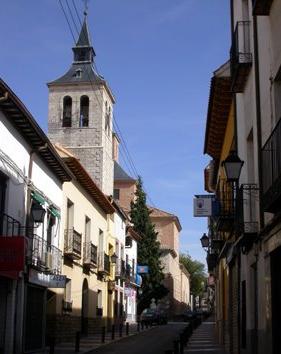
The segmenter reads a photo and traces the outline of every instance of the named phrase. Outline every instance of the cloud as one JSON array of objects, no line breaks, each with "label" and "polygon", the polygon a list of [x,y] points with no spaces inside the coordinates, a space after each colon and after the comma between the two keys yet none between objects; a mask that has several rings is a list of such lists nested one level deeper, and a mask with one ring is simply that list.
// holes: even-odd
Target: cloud
[{"label": "cloud", "polygon": [[159,14],[153,21],[157,24],[164,24],[168,22],[172,22],[176,21],[184,15],[186,14],[186,13],[190,8],[192,4],[192,1],[186,0],[182,0],[184,1],[181,1],[177,4],[166,11]]}]

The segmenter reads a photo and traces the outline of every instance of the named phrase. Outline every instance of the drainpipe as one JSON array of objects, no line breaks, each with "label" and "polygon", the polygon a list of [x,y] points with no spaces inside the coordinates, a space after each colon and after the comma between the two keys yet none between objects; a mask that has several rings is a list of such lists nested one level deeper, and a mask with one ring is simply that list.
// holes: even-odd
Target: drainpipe
[{"label": "drainpipe", "polygon": [[[259,192],[259,214],[260,230],[264,229],[264,215],[262,199],[263,193],[263,182],[262,178],[263,174],[262,159],[262,140],[261,117],[260,89],[259,61],[259,56],[258,33],[258,29],[257,16],[253,14],[253,28],[254,50],[255,79],[256,110],[257,141],[258,157],[258,170]],[[258,262],[259,252],[255,252],[256,259],[255,268],[254,291],[255,300],[254,317],[254,329],[255,343],[258,343],[258,279],[257,275],[258,269]],[[255,346],[254,350],[257,354],[257,346]],[[259,251],[259,246],[257,244],[257,248]]]},{"label": "drainpipe", "polygon": [[262,166],[262,145],[261,122],[261,114],[260,91],[260,86],[259,63],[259,58],[258,35],[258,31],[257,16],[253,14],[253,28],[254,50],[254,56],[255,78],[255,84],[256,106],[256,115],[257,137],[258,161],[258,170],[259,192],[259,207],[260,229],[262,230],[264,227],[264,217],[262,201],[263,192],[263,188],[262,173],[263,173]]}]

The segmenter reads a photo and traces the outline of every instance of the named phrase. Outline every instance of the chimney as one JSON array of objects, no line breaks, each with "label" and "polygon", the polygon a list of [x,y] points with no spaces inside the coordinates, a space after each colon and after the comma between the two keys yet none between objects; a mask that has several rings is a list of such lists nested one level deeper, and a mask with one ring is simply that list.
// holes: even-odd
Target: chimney
[{"label": "chimney", "polygon": [[119,148],[120,140],[118,136],[115,132],[113,132],[113,136],[112,141],[113,139],[112,150],[112,157],[114,161],[118,162],[119,158]]}]

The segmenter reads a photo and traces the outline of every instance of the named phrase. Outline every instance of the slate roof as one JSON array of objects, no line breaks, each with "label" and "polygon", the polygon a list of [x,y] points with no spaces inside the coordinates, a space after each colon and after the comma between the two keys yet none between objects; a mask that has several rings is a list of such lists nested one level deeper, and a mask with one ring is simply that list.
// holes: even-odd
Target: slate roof
[{"label": "slate roof", "polygon": [[[96,73],[93,67],[92,63],[73,63],[69,70],[62,76],[59,78],[49,83],[50,84],[71,83],[82,83],[84,82],[104,84],[106,85],[106,81],[100,76]],[[82,73],[79,75],[77,75],[77,71],[79,71]]]},{"label": "slate roof", "polygon": [[81,29],[81,31],[78,40],[76,44],[77,47],[91,47],[91,44],[89,32],[87,22],[87,18],[86,15]]},{"label": "slate roof", "polygon": [[117,181],[129,181],[133,182],[137,180],[133,178],[128,175],[119,164],[115,161],[114,162],[114,180]]}]

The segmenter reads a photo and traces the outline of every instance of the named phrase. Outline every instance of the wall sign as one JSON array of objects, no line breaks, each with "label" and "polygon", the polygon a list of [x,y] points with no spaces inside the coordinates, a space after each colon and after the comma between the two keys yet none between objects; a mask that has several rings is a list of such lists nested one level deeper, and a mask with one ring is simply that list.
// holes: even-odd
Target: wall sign
[{"label": "wall sign", "polygon": [[215,199],[214,195],[195,195],[194,202],[193,200],[194,217],[207,217],[212,216],[214,215]]},{"label": "wall sign", "polygon": [[46,287],[51,288],[65,288],[66,280],[66,276],[64,275],[47,274],[42,272],[38,272],[34,269],[30,269],[29,272],[29,282],[37,285]]}]

